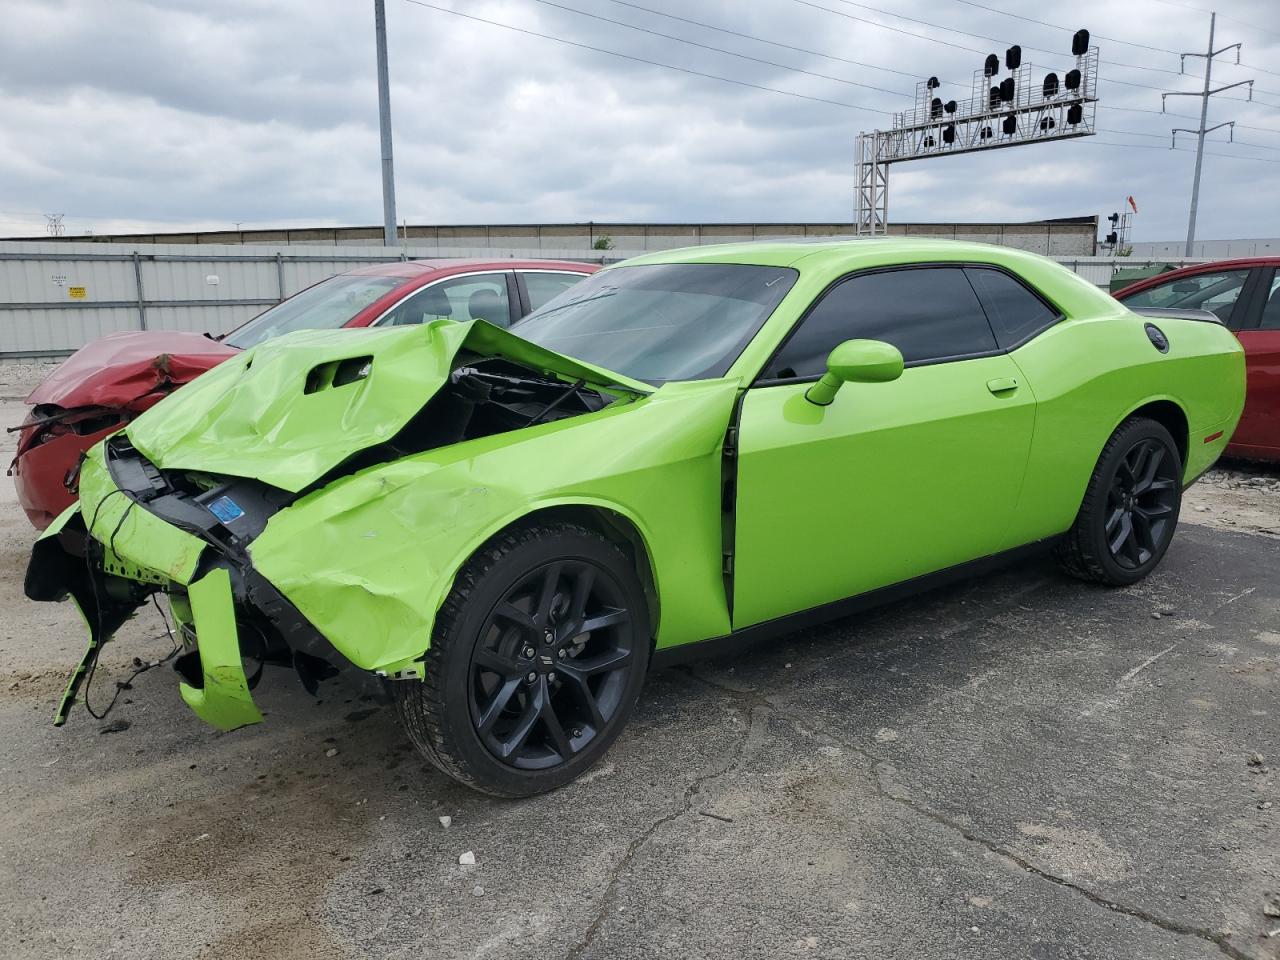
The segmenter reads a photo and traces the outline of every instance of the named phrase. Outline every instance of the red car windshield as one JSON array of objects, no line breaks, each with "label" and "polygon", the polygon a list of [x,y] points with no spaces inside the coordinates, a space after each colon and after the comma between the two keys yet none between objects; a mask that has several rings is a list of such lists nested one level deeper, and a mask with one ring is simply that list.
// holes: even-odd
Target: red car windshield
[{"label": "red car windshield", "polygon": [[344,326],[362,310],[389,291],[406,283],[408,278],[385,276],[339,275],[306,289],[274,306],[234,331],[224,339],[225,344],[240,349],[247,349],[276,336],[304,329],[335,329]]}]

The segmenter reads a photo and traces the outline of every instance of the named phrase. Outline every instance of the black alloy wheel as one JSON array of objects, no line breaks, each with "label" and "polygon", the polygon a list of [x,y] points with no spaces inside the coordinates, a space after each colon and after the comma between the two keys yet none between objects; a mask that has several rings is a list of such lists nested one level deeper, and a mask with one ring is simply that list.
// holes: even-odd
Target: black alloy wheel
[{"label": "black alloy wheel", "polygon": [[1109,551],[1116,563],[1129,570],[1139,569],[1149,561],[1172,533],[1170,527],[1176,516],[1180,491],[1179,465],[1159,438],[1148,438],[1137,441],[1120,459],[1108,491],[1105,531]]},{"label": "black alloy wheel", "polygon": [[601,758],[624,727],[642,688],[651,649],[650,603],[629,545],[589,527],[566,521],[552,521],[509,529],[494,536],[464,564],[436,618],[431,644],[423,658],[424,678],[393,681],[392,688],[406,732],[422,754],[444,773],[467,785],[496,796],[524,797],[554,789],[573,781]]},{"label": "black alloy wheel", "polygon": [[1150,573],[1159,563],[1172,540],[1180,513],[1183,465],[1179,449],[1167,427],[1148,418],[1133,417],[1120,425],[1105,445],[1089,481],[1076,520],[1055,550],[1063,569],[1077,578],[1118,586],[1133,584]]},{"label": "black alloy wheel", "polygon": [[634,663],[633,623],[621,588],[608,571],[587,560],[555,560],[529,572],[510,587],[485,622],[472,657],[469,697],[472,724],[484,745],[497,759],[519,769],[545,769],[568,761],[601,734],[620,707]]}]

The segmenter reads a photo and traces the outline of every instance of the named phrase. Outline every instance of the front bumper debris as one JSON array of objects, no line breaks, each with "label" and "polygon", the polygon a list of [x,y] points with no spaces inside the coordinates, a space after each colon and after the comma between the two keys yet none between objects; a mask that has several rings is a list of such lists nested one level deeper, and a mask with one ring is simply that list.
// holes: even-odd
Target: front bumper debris
[{"label": "front bumper debris", "polygon": [[[89,639],[85,653],[73,671],[55,712],[54,725],[63,725],[103,647],[125,621],[157,591],[166,594],[182,649],[175,662],[182,698],[200,718],[220,730],[231,730],[263,720],[250,692],[266,664],[294,666],[307,690],[315,694],[318,681],[337,674],[327,658],[337,652],[251,564],[245,547],[265,523],[270,495],[236,494],[248,509],[227,523],[202,502],[225,496],[217,486],[196,496],[176,489],[121,438],[92,450],[81,473],[81,503],[64,511],[36,543],[27,569],[26,592],[30,599],[52,601],[71,596],[86,623]],[[247,676],[244,659],[257,660],[260,668]]]},{"label": "front bumper debris", "polygon": [[263,719],[252,698],[241,655],[229,574],[225,569],[215,569],[188,588],[191,625],[198,640],[198,651],[202,684],[198,687],[186,682],[180,684],[181,697],[202,720],[223,731],[259,722]]}]

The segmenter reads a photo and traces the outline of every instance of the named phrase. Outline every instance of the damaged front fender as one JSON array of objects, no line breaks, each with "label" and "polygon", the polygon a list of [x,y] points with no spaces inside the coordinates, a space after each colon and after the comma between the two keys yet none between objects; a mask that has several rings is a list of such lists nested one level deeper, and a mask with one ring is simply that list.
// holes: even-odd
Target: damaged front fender
[{"label": "damaged front fender", "polygon": [[730,631],[721,568],[721,447],[737,392],[737,381],[710,380],[666,385],[652,395],[565,420],[434,449],[338,479],[276,514],[248,549],[255,565],[346,658],[362,668],[391,675],[422,675],[419,660],[429,646],[434,620],[460,567],[492,534],[539,511],[570,505],[619,515],[639,533],[652,568],[662,615],[657,618],[657,643],[662,647]]}]

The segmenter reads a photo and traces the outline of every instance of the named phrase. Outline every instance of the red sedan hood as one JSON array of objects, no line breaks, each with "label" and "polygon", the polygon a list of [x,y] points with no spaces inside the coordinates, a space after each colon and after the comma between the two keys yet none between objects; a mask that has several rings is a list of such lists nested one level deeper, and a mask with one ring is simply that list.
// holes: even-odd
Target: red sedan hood
[{"label": "red sedan hood", "polygon": [[164,386],[185,383],[241,351],[198,334],[168,331],[139,331],[112,334],[84,346],[57,367],[27,398],[28,405],[55,404],[64,408],[91,406],[121,407]]}]

